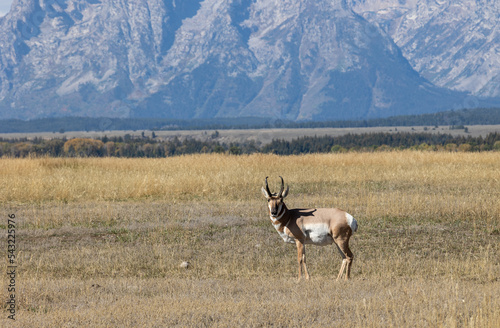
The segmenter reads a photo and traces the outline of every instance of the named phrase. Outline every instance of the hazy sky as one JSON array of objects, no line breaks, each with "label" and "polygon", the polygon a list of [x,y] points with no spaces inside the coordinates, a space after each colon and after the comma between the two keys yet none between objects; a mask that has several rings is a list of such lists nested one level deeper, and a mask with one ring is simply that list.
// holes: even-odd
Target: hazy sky
[{"label": "hazy sky", "polygon": [[13,0],[0,0],[0,16],[4,16],[10,9],[11,4]]}]

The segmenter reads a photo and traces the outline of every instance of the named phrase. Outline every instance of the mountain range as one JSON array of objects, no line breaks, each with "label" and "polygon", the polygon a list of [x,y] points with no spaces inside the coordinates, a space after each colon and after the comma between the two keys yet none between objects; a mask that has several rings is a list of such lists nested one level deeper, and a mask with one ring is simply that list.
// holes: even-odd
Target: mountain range
[{"label": "mountain range", "polygon": [[403,54],[420,74],[433,83],[439,86],[467,92],[474,96],[482,97],[500,97],[500,1],[490,0],[410,0],[406,1],[386,0],[351,0],[350,4],[355,11],[371,22],[383,28],[401,49]]},{"label": "mountain range", "polygon": [[[468,20],[467,6],[458,16],[451,1],[423,1],[277,0],[14,0],[11,11],[0,20],[0,118],[27,119],[64,116],[107,117],[156,117],[180,119],[230,117],[264,117],[299,121],[357,119],[434,112],[455,108],[499,105],[498,70],[498,31],[495,16],[499,6],[493,1],[462,1],[462,5],[475,3],[475,15]],[[458,17],[455,25],[448,25]]]}]

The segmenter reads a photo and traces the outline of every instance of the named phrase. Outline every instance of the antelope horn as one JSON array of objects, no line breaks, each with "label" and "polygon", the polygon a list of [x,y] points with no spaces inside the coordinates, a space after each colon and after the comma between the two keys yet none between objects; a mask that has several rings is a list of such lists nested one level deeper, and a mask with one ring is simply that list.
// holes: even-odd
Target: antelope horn
[{"label": "antelope horn", "polygon": [[284,190],[284,181],[282,177],[280,175],[281,181],[281,187],[280,191],[278,195],[281,196],[282,196],[282,194]]},{"label": "antelope horn", "polygon": [[269,188],[267,179],[269,178],[267,177],[266,176],[265,182],[266,186],[266,190],[269,196],[273,195],[272,194]]}]

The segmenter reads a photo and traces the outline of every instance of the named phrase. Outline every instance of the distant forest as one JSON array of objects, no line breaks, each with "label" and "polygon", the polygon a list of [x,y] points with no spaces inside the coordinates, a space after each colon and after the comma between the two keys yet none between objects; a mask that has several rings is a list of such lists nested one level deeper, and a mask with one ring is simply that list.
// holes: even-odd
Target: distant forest
[{"label": "distant forest", "polygon": [[330,136],[302,137],[290,141],[280,140],[273,140],[270,144],[260,145],[255,142],[235,143],[225,144],[215,140],[203,141],[192,139],[186,139],[158,140],[152,137],[134,137],[127,135],[120,137],[89,139],[84,138],[64,139],[53,139],[49,140],[38,138],[31,140],[25,139],[0,139],[0,157],[37,157],[41,156],[64,157],[144,157],[156,158],[197,153],[225,153],[235,155],[258,153],[270,153],[284,155],[357,151],[363,152],[384,151],[409,149],[429,151],[462,151],[466,152],[489,151],[500,151],[500,133],[490,133],[486,137],[454,136],[447,134],[415,133],[377,133],[351,134],[335,137]]},{"label": "distant forest", "polygon": [[315,121],[297,122],[253,117],[243,118],[229,118],[182,120],[154,118],[100,118],[78,117],[47,118],[27,121],[19,120],[0,120],[0,133],[13,133],[46,132],[62,133],[70,131],[150,130],[158,131],[165,130],[228,129],[284,128],[309,128],[332,127],[340,128],[349,127],[405,126],[467,125],[500,124],[500,108],[480,108],[478,109],[465,109],[453,111],[448,111],[430,114],[399,116],[375,119],[346,121],[331,121],[319,122]]}]

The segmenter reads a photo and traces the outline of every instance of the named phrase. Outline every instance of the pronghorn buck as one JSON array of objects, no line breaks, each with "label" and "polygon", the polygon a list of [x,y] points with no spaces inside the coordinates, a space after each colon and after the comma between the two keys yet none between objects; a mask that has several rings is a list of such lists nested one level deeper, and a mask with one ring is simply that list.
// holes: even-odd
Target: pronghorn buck
[{"label": "pronghorn buck", "polygon": [[302,275],[302,265],[304,268],[305,278],[310,279],[306,265],[305,248],[305,244],[311,244],[321,246],[329,245],[335,243],[343,259],[337,280],[341,279],[345,270],[345,280],[349,279],[353,255],[348,245],[350,237],[357,229],[357,222],[351,215],[344,211],[336,208],[296,209],[288,209],[284,202],[284,198],[287,196],[289,188],[284,189],[284,182],[281,176],[281,189],[279,193],[273,193],[270,191],[266,176],[265,187],[262,187],[262,192],[267,199],[270,218],[274,227],[286,243],[295,243],[297,247],[298,257],[298,280],[300,280]]}]

